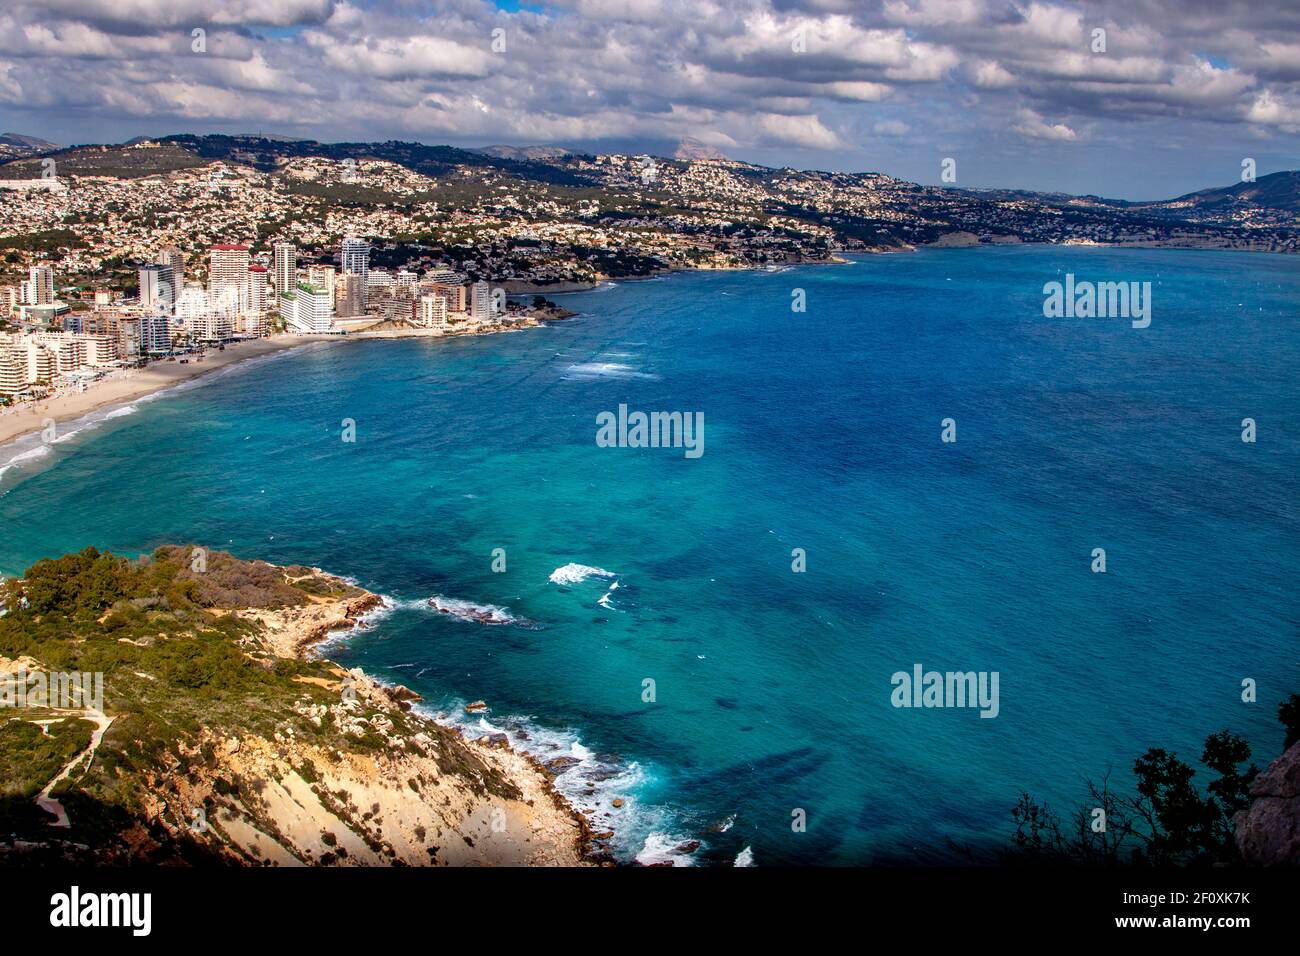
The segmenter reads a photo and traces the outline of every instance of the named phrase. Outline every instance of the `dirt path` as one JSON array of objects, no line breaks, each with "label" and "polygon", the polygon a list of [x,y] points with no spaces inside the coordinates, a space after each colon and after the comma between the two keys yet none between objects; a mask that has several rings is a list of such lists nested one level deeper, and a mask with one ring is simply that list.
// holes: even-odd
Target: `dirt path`
[{"label": "dirt path", "polygon": [[93,733],[88,747],[76,755],[45,787],[37,796],[36,803],[39,808],[57,818],[51,825],[56,827],[71,828],[71,823],[68,814],[60,802],[51,796],[53,789],[70,775],[79,762],[85,757],[87,769],[114,718],[108,717],[102,712],[92,707],[76,710],[57,711],[63,714],[89,720],[96,724],[96,729]]}]

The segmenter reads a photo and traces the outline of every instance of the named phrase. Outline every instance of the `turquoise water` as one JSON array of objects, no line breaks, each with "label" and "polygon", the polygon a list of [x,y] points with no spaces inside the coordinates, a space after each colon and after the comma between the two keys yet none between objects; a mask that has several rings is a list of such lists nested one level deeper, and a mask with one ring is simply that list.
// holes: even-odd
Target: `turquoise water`
[{"label": "turquoise water", "polygon": [[[773,273],[680,275],[563,297],[581,317],[541,329],[469,340],[353,342],[315,346],[242,365],[86,428],[44,455],[33,454],[0,476],[0,572],[88,544],[134,554],[176,540],[329,569],[393,598],[393,608],[330,653],[421,692],[428,706],[474,731],[504,729],[545,759],[570,754],[581,762],[558,779],[566,793],[612,824],[620,857],[684,858],[675,845],[699,838],[696,862],[853,863],[950,860],[952,842],[985,854],[1008,839],[1011,807],[1023,789],[1070,808],[1108,767],[1126,784],[1133,757],[1153,745],[1196,759],[1205,735],[1226,726],[1247,736],[1264,762],[1280,750],[1277,701],[1299,688],[1295,575],[1300,556],[1296,489],[1300,274],[1294,259],[1261,255],[1030,247],[931,251]],[[1153,322],[1145,331],[1117,319],[1044,319],[1042,285],[1071,271],[1079,278],[1152,281]],[[891,707],[892,673],[927,669],[999,672],[999,713]],[[596,416],[618,409],[704,412],[706,453],[595,446]],[[452,612],[469,602],[511,623],[487,626],[429,608],[434,595]],[[548,579],[570,563],[608,571],[565,585]],[[481,697],[493,708],[482,719],[463,715],[462,703]],[[1257,419],[1259,442],[1241,442],[1242,418]],[[1259,682],[1258,703],[1240,702],[1243,678]],[[1090,573],[1092,549],[1106,548],[1107,573]],[[956,419],[957,443],[940,442],[941,419]],[[792,548],[806,549],[807,572],[791,572]],[[806,291],[807,312],[790,311],[793,288]],[[356,420],[356,442],[341,441],[342,419]],[[505,548],[506,572],[492,571],[495,548]],[[806,811],[806,832],[791,830],[794,810]]]}]

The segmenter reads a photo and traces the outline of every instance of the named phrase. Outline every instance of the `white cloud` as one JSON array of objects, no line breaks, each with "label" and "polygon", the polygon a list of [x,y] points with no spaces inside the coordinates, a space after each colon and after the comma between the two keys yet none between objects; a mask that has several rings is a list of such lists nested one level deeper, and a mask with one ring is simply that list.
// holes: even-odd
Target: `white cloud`
[{"label": "white cloud", "polygon": [[1038,114],[1032,110],[1025,108],[1018,111],[1017,120],[1013,129],[1030,139],[1069,142],[1078,139],[1076,132],[1065,123],[1049,124]]}]

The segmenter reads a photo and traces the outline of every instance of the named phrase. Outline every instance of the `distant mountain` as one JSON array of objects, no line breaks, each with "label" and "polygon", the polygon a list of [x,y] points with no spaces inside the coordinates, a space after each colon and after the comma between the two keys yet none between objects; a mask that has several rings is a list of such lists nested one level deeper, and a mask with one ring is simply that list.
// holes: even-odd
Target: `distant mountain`
[{"label": "distant mountain", "polygon": [[687,138],[680,141],[675,150],[673,158],[680,161],[703,160],[724,160],[728,158],[721,151],[694,138]]},{"label": "distant mountain", "polygon": [[572,150],[556,146],[539,146],[517,147],[506,145],[494,145],[477,149],[472,151],[493,157],[521,161],[536,161],[543,162],[563,158],[575,154]]},{"label": "distant mountain", "polygon": [[23,158],[59,149],[58,145],[39,138],[11,132],[0,134],[0,162]]},{"label": "distant mountain", "polygon": [[0,144],[27,148],[34,152],[58,149],[58,145],[40,138],[11,132],[0,134]]},{"label": "distant mountain", "polygon": [[1232,206],[1252,206],[1288,212],[1300,212],[1300,171],[1283,171],[1259,177],[1255,182],[1242,182],[1226,187],[1206,189],[1164,202],[1143,205],[1183,208],[1191,207],[1203,211],[1223,211]]}]

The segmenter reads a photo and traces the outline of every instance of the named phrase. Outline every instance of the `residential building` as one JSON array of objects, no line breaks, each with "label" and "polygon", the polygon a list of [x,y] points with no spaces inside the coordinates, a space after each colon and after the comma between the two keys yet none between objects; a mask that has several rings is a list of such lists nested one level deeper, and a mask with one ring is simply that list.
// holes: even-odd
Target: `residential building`
[{"label": "residential building", "polygon": [[169,311],[174,307],[177,297],[177,286],[172,264],[142,264],[138,270],[140,308],[150,311]]},{"label": "residential building", "polygon": [[280,313],[289,331],[304,334],[328,332],[332,326],[333,314],[329,304],[329,295],[327,290],[305,283],[300,283],[292,292],[279,293],[279,305]]},{"label": "residential building", "polygon": [[292,291],[296,287],[297,257],[296,248],[292,243],[284,242],[278,242],[273,245],[273,269],[271,279],[276,292]]}]

